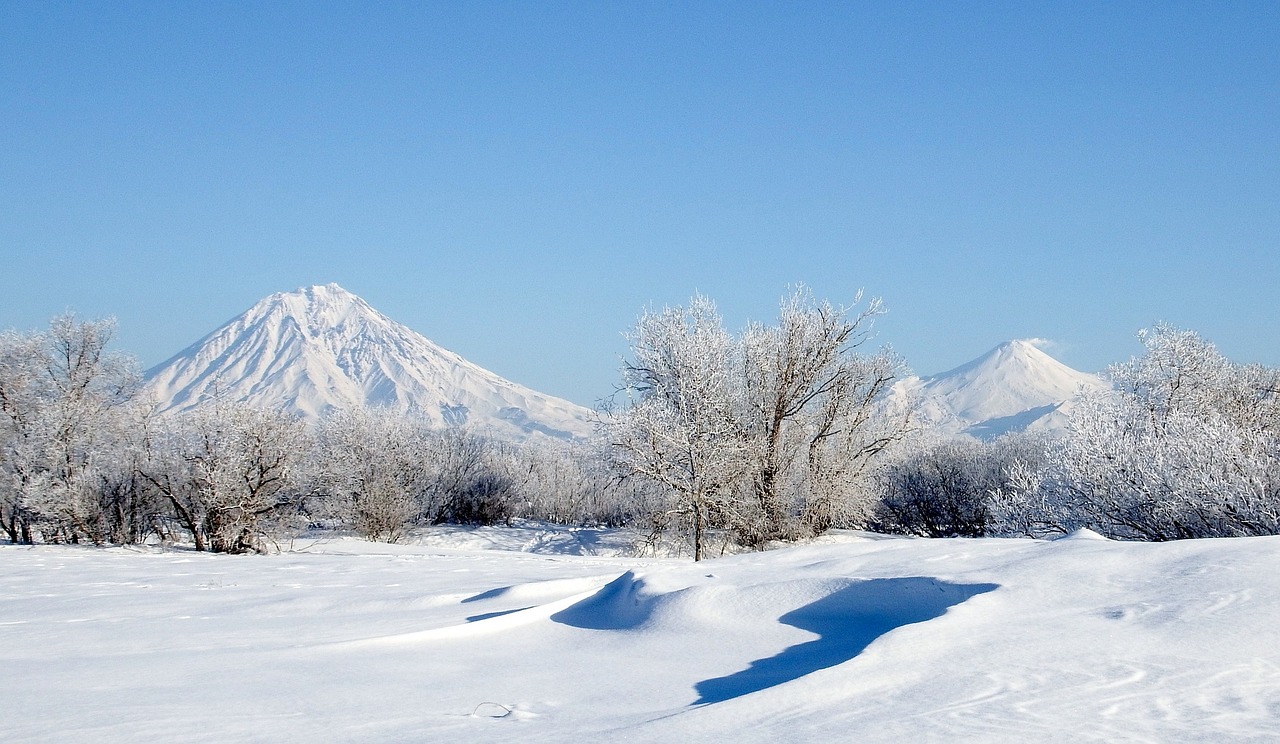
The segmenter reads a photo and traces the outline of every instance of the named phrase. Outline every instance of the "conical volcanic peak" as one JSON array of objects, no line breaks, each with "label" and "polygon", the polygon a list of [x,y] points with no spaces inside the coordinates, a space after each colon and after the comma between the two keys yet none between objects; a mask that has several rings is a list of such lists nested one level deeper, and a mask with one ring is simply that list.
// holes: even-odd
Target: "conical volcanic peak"
[{"label": "conical volcanic peak", "polygon": [[1031,429],[1055,429],[1066,423],[1057,412],[1062,403],[1070,399],[1082,389],[1103,389],[1107,384],[1095,376],[1072,369],[1047,354],[1033,340],[1012,340],[1001,344],[978,358],[944,373],[919,379],[904,386],[918,391],[926,418],[941,426],[987,438],[1011,431]]},{"label": "conical volcanic peak", "polygon": [[1094,376],[1076,371],[1053,358],[1029,341],[1013,340],[1001,344],[979,358],[957,368],[925,380],[927,388],[946,396],[957,414],[964,418],[975,420],[1011,415],[1026,409],[1063,401],[1073,396],[1081,386],[1092,387],[1102,383]]},{"label": "conical volcanic peak", "polygon": [[148,373],[148,386],[163,411],[184,412],[212,400],[231,400],[284,410],[314,420],[335,409],[377,405],[424,416],[442,425],[466,424],[489,429],[497,435],[519,440],[534,434],[565,438],[590,434],[590,415],[586,408],[519,386],[473,364],[376,311],[362,299],[333,283],[270,295],[184,351]]}]

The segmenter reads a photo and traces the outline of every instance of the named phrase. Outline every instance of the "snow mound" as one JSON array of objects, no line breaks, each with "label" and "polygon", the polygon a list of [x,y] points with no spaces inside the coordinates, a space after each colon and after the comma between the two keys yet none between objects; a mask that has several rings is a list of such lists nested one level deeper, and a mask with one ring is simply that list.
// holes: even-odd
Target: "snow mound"
[{"label": "snow mound", "polygon": [[1066,535],[1055,538],[1059,540],[1073,540],[1096,541],[1108,541],[1108,538],[1093,530],[1086,528],[1079,528]]},{"label": "snow mound", "polygon": [[591,412],[569,402],[528,389],[473,364],[376,311],[363,300],[333,283],[273,294],[148,373],[148,389],[162,412],[185,412],[214,400],[227,400],[287,411],[312,421],[333,410],[364,406],[381,406],[426,417],[440,426],[465,424],[485,428],[502,437],[519,440],[537,435],[565,439],[591,434]]}]

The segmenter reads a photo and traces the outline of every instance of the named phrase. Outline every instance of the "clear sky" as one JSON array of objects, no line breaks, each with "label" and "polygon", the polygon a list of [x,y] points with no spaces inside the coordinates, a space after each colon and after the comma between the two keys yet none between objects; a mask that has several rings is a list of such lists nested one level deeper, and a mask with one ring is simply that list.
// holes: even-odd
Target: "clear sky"
[{"label": "clear sky", "polygon": [[37,329],[62,310],[119,318],[119,346],[154,366],[272,292],[335,281],[425,336],[514,381],[588,405],[613,389],[625,331],[646,305],[681,304],[697,291],[717,300],[730,326],[771,318],[778,299],[796,281],[839,303],[863,288],[890,308],[878,335],[925,375],[959,365],[1009,338],[1043,337],[1060,360],[1089,372],[1136,354],[1135,330],[1161,320],[1198,330],[1236,360],[1280,365],[1280,2],[777,2],[389,3],[0,1],[0,327]]}]

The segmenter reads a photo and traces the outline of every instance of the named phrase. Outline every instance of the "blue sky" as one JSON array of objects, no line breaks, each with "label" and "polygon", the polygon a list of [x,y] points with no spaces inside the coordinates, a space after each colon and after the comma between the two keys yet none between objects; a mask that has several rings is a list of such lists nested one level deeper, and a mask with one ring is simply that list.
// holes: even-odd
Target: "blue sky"
[{"label": "blue sky", "polygon": [[1043,337],[1063,362],[1092,371],[1136,353],[1135,330],[1161,320],[1198,330],[1236,360],[1280,365],[1280,13],[1279,3],[745,3],[58,3],[7,1],[0,15],[0,327],[38,328],[64,309],[120,320],[119,346],[155,365],[272,292],[335,281],[431,339],[513,380],[587,405],[612,391],[626,330],[646,305],[681,304],[697,291],[716,299],[731,326],[771,317],[779,297],[796,281],[839,303],[863,288],[889,307],[878,334],[923,374],[957,366],[1009,338]]}]

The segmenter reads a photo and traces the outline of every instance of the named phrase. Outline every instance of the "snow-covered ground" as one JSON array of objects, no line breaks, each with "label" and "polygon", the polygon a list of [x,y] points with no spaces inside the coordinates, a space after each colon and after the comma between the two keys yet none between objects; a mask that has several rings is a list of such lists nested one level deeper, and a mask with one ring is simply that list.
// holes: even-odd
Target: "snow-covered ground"
[{"label": "snow-covered ground", "polygon": [[346,539],[293,544],[293,551],[267,556],[217,556],[178,550],[0,546],[0,686],[6,741],[303,741],[307,742],[628,741],[1273,741],[1280,731],[1280,537],[1151,544],[1117,543],[1083,534],[1060,540],[921,540],[846,534],[817,544],[705,561],[627,557],[617,532],[525,530],[445,530],[429,533],[410,546],[391,546]]}]

